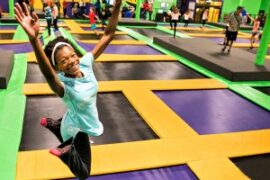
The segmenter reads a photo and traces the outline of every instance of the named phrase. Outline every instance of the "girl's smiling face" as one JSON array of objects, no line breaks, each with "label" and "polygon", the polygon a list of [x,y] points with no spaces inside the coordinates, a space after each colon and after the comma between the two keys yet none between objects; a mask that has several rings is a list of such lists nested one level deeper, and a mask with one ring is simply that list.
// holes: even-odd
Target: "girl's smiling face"
[{"label": "girl's smiling face", "polygon": [[78,78],[82,76],[82,74],[80,70],[80,66],[79,61],[80,60],[78,56],[72,47],[66,46],[65,46],[61,48],[55,53],[56,67],[56,69],[65,73],[65,75],[69,77]]}]

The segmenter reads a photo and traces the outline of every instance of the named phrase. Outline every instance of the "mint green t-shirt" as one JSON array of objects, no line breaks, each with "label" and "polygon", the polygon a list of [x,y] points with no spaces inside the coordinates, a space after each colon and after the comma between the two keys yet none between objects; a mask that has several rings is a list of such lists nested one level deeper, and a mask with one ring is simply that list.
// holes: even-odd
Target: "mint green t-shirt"
[{"label": "mint green t-shirt", "polygon": [[62,98],[67,108],[67,111],[64,116],[61,125],[61,134],[64,141],[65,141],[72,137],[75,137],[79,131],[87,133],[90,136],[98,136],[102,134],[104,129],[102,124],[99,120],[98,113],[96,105],[96,101],[98,85],[97,81],[94,75],[92,66],[94,59],[92,53],[88,53],[82,57],[80,61],[80,69],[83,74],[83,78],[73,78],[67,77],[62,73],[57,74],[64,85],[64,90],[65,90],[63,98]]}]

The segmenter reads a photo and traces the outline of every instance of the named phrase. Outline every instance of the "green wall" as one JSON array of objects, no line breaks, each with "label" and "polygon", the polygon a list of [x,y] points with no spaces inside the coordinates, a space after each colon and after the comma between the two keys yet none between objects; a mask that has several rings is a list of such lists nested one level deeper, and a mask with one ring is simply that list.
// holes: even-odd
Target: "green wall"
[{"label": "green wall", "polygon": [[221,17],[223,20],[223,15],[226,14],[227,14],[235,10],[239,5],[240,0],[224,0],[222,9],[222,13]]},{"label": "green wall", "polygon": [[249,14],[254,15],[258,14],[258,13],[260,9],[267,11],[267,9],[270,5],[270,0],[224,0],[223,3],[222,12],[222,16],[221,16],[223,19],[223,15],[231,12],[235,10],[238,6],[242,6],[245,7],[245,8]]},{"label": "green wall", "polygon": [[[239,6],[243,6],[249,14],[254,15],[258,14],[259,10],[260,10],[261,2],[263,0],[243,0],[243,1],[242,5]],[[268,1],[270,0],[266,0]]]},{"label": "green wall", "polygon": [[260,10],[265,10],[265,12],[267,12],[269,7],[270,7],[270,0],[261,0],[261,3]]}]

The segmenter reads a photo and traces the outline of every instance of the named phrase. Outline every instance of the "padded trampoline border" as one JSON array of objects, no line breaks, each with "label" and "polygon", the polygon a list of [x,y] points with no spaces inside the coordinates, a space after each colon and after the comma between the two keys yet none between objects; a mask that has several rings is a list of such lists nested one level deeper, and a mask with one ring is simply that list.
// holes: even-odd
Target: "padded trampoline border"
[{"label": "padded trampoline border", "polygon": [[[183,57],[179,55],[161,47],[153,43],[153,41],[145,36],[142,35],[130,29],[123,27],[118,27],[118,29],[128,32],[130,36],[132,36],[137,39],[140,40],[144,41],[150,46],[158,50],[163,53],[171,56],[176,58],[179,62],[196,71],[206,76],[220,81],[228,85],[231,90],[235,92],[249,100],[258,105],[268,110],[270,110],[269,103],[264,103],[266,101],[262,101],[261,94],[262,93],[257,90],[253,90],[254,94],[252,96],[248,96],[248,92],[241,91],[238,89],[243,89],[244,87],[248,85],[257,86],[269,86],[270,81],[266,81],[246,82],[232,82],[214,73],[203,67],[198,65]],[[267,97],[268,102],[270,101],[270,96]]]}]

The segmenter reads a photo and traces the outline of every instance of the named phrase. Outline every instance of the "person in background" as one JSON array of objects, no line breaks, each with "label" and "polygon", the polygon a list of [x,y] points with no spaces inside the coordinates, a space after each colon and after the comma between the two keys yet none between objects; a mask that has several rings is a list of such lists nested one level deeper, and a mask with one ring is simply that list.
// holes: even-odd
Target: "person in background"
[{"label": "person in background", "polygon": [[67,0],[63,0],[62,4],[63,10],[63,18],[67,18],[67,10],[68,4]]},{"label": "person in background", "polygon": [[142,18],[145,19],[147,18],[147,13],[151,12],[150,11],[150,5],[148,1],[149,0],[145,0],[143,4],[142,13]]},{"label": "person in background", "polygon": [[209,9],[205,9],[202,15],[202,20],[201,18],[202,24],[201,28],[204,27],[208,19],[209,13]]},{"label": "person in background", "polygon": [[72,7],[72,17],[75,18],[79,18],[79,4],[77,2],[73,4],[75,5]]},{"label": "person in background", "polygon": [[243,9],[241,13],[242,19],[242,24],[245,25],[247,24],[248,19],[247,12],[243,6]]},{"label": "person in background", "polygon": [[97,38],[99,38],[99,32],[95,29],[97,28],[96,23],[96,18],[100,23],[99,17],[96,15],[94,7],[90,7],[89,11],[89,15],[88,16],[84,14],[84,16],[89,18],[89,21],[91,26],[91,30],[95,32]]},{"label": "person in background", "polygon": [[183,18],[184,16],[184,27],[188,27],[189,22],[191,18],[190,15],[190,10],[189,9],[184,13]]},{"label": "person in background", "polygon": [[79,3],[80,15],[82,18],[84,13],[85,15],[86,3],[83,1],[85,0],[80,0]]},{"label": "person in background", "polygon": [[177,7],[175,6],[172,7],[171,17],[170,26],[171,26],[171,30],[174,30],[174,39],[176,35],[176,31],[177,23],[179,20],[180,15],[181,15]]},{"label": "person in background", "polygon": [[47,24],[48,35],[50,36],[51,35],[51,31],[52,17],[52,8],[47,4],[45,4],[44,13]]},{"label": "person in background", "polygon": [[228,45],[229,47],[227,52],[230,53],[231,49],[232,46],[234,41],[236,41],[239,29],[242,22],[241,13],[243,8],[239,6],[236,11],[231,13],[228,15],[228,19],[226,20],[229,25],[228,30],[227,34],[226,32],[226,37],[227,41],[224,45],[223,49],[222,47],[222,51],[223,53],[226,49]]},{"label": "person in background", "polygon": [[108,14],[109,9],[107,6],[105,9],[101,11],[101,14],[99,18],[100,18],[102,26],[102,30],[104,30],[106,25],[106,21],[107,21],[109,17],[109,12]]},{"label": "person in background", "polygon": [[260,17],[258,16],[255,18],[251,17],[248,13],[247,15],[249,19],[250,18],[253,23],[253,27],[252,32],[250,39],[250,49],[253,49],[253,44],[254,44],[256,40],[256,36],[257,34],[259,37],[260,32]]},{"label": "person in background", "polygon": [[53,1],[52,4],[52,12],[53,20],[54,30],[57,31],[58,31],[58,19],[59,13],[57,4]]}]

